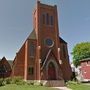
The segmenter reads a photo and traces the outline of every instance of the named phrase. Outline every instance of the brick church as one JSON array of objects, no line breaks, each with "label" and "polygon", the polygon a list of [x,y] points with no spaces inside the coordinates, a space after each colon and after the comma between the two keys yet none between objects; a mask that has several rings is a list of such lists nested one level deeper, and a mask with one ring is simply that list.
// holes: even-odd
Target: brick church
[{"label": "brick church", "polygon": [[58,16],[57,7],[55,4],[54,6],[43,4],[39,1],[37,1],[37,4],[35,9],[33,13],[33,23],[34,21],[33,29],[31,33],[26,40],[20,49],[16,54],[15,58],[13,62],[12,72],[12,76],[22,76],[24,80],[70,80],[72,72],[71,73],[71,68],[69,63],[69,59],[67,47],[67,42],[64,41],[59,35],[58,20]]}]

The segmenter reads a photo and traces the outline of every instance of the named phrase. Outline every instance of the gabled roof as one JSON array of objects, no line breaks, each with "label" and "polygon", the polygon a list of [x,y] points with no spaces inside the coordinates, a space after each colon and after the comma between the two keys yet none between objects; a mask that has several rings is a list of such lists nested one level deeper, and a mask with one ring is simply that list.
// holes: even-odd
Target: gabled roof
[{"label": "gabled roof", "polygon": [[63,43],[67,44],[66,40],[65,42],[60,36],[59,39],[62,44]]},{"label": "gabled roof", "polygon": [[3,57],[0,62],[2,66],[4,63],[6,65],[7,63],[10,67],[11,69],[11,65],[8,60],[4,57]]},{"label": "gabled roof", "polygon": [[36,35],[35,30],[33,30],[28,37],[28,39],[36,39]]},{"label": "gabled roof", "polygon": [[5,57],[4,56],[1,60],[1,61],[6,60],[7,61]]},{"label": "gabled roof", "polygon": [[42,70],[46,64],[51,53],[53,56],[56,60],[57,64],[60,64],[56,57],[55,56],[52,51],[52,49],[49,49],[45,57],[44,62],[42,62],[41,69]]},{"label": "gabled roof", "polygon": [[34,29],[27,38],[24,43],[21,47],[17,53],[18,53],[25,44],[28,39],[31,39],[35,40],[36,38],[36,34]]}]

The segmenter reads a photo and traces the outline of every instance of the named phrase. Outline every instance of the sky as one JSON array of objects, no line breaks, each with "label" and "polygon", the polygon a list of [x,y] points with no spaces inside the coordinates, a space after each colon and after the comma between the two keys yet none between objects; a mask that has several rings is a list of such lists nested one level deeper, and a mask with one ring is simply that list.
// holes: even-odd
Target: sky
[{"label": "sky", "polygon": [[[33,18],[32,20],[33,15],[34,14],[32,14],[35,7],[36,3],[37,0],[0,0],[0,57],[1,59],[4,55],[8,60],[13,60],[16,54],[30,33],[33,29]],[[43,3],[53,5],[57,5],[58,11],[58,19],[59,31],[60,35],[68,44],[68,51],[69,53],[70,61],[72,61],[72,58],[71,53],[73,48],[77,43],[89,41],[90,43],[90,0],[39,0]]]}]

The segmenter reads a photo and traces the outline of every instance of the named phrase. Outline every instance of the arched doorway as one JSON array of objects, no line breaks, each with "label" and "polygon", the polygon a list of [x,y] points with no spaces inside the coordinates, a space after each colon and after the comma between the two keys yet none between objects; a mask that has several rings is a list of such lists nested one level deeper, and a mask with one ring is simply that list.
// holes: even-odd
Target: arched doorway
[{"label": "arched doorway", "polygon": [[50,62],[48,66],[48,80],[56,80],[56,70],[54,65],[53,62]]}]

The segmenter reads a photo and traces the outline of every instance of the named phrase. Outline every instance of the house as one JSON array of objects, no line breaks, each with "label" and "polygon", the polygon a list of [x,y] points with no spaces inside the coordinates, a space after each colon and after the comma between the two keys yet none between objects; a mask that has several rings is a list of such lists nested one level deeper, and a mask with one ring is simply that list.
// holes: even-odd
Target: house
[{"label": "house", "polygon": [[7,61],[5,57],[3,57],[0,61],[0,78],[4,78],[9,77],[11,76],[11,72],[12,72],[11,66],[8,61]]},{"label": "house", "polygon": [[72,73],[71,68],[69,63],[69,59],[67,46],[67,42],[62,39],[59,35],[58,22],[58,14],[57,7],[55,4],[54,6],[43,4],[39,1],[37,1],[36,9],[34,10],[33,15],[33,19],[34,23],[32,32],[30,34],[20,49],[16,54],[15,58],[13,62],[12,72],[12,76],[19,76],[23,77],[24,80],[33,80],[42,81],[40,80],[49,81],[53,81],[53,79],[55,84],[55,81],[66,81],[71,79],[71,75]]},{"label": "house", "polygon": [[82,81],[90,81],[90,58],[85,58],[87,59],[82,59],[80,62],[80,67],[81,65],[80,69]]}]

